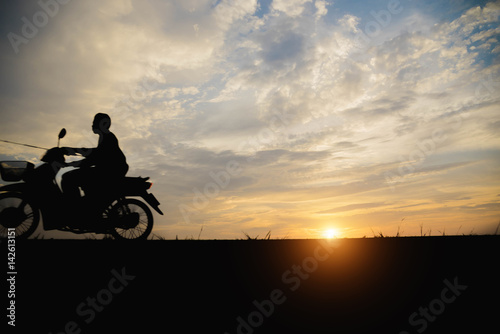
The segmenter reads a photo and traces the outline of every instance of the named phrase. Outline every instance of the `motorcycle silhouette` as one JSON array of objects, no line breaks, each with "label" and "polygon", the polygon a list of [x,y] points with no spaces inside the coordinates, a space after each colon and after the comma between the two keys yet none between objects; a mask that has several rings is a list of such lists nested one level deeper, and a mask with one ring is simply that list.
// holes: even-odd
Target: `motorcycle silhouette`
[{"label": "motorcycle silhouette", "polygon": [[24,181],[7,185],[0,187],[0,237],[5,238],[15,230],[15,238],[27,238],[36,230],[42,217],[43,226],[44,230],[57,230],[81,234],[85,233],[110,234],[116,239],[146,239],[152,231],[153,225],[153,215],[148,206],[142,201],[132,197],[140,197],[156,211],[163,216],[158,201],[153,194],[148,192],[152,185],[148,178],[136,177],[125,177],[117,182],[106,184],[91,183],[82,187],[85,196],[81,197],[78,201],[66,199],[56,181],[56,176],[60,169],[67,166],[65,161],[63,149],[59,148],[59,142],[66,134],[66,130],[62,129],[58,136],[58,146],[47,150],[41,159],[43,163],[35,168],[35,164],[25,161],[0,161],[0,172],[3,180],[11,182]]}]

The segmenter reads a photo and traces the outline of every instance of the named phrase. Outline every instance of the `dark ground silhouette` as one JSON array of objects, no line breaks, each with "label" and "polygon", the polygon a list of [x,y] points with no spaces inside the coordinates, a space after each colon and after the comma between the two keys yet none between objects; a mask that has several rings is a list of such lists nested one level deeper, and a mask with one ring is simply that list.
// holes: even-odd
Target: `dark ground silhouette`
[{"label": "dark ground silhouette", "polygon": [[493,332],[499,328],[498,311],[500,273],[498,269],[499,236],[343,239],[334,244],[314,240],[202,241],[158,241],[122,242],[107,240],[19,240],[16,246],[18,269],[16,288],[17,322],[16,331],[33,325],[39,333],[79,332],[84,333],[151,333],[156,332],[201,333],[412,333]]}]

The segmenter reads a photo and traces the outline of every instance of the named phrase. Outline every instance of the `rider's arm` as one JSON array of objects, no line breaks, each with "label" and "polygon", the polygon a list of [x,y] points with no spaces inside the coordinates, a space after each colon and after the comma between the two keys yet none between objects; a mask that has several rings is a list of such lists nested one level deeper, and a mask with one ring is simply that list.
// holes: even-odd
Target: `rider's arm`
[{"label": "rider's arm", "polygon": [[86,158],[79,161],[80,162],[79,167],[80,167],[84,168],[93,166],[99,163],[100,160],[102,160],[102,150],[98,145],[98,147],[91,149],[85,149],[88,150],[81,154]]},{"label": "rider's arm", "polygon": [[[85,168],[93,166],[95,163],[93,156],[91,154],[86,157],[86,158],[79,160],[74,161],[67,163],[66,162],[66,166],[71,167],[76,167]],[[75,154],[65,154],[68,155],[77,155]]]},{"label": "rider's arm", "polygon": [[86,157],[90,155],[93,149],[85,148],[79,148],[65,147],[61,147],[64,153],[64,155],[73,156],[80,155]]},{"label": "rider's arm", "polygon": [[67,163],[66,164],[67,167],[81,167],[81,165],[83,161],[84,160],[77,160],[79,161],[75,161]]}]

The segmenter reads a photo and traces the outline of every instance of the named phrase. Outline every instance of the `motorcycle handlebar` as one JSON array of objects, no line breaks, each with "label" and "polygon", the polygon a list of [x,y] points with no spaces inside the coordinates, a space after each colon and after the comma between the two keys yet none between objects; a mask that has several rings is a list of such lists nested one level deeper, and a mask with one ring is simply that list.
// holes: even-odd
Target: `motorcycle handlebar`
[{"label": "motorcycle handlebar", "polygon": [[48,163],[57,162],[61,164],[65,164],[65,162],[64,153],[62,148],[55,147],[46,151],[44,155],[41,159],[41,161]]}]

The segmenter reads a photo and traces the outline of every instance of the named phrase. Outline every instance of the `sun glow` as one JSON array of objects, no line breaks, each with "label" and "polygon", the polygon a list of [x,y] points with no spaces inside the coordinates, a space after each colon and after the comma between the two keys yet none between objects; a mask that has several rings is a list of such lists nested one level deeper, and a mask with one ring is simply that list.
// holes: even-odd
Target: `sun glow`
[{"label": "sun glow", "polygon": [[338,230],[333,228],[328,228],[323,232],[323,236],[328,239],[332,239],[338,237]]}]

